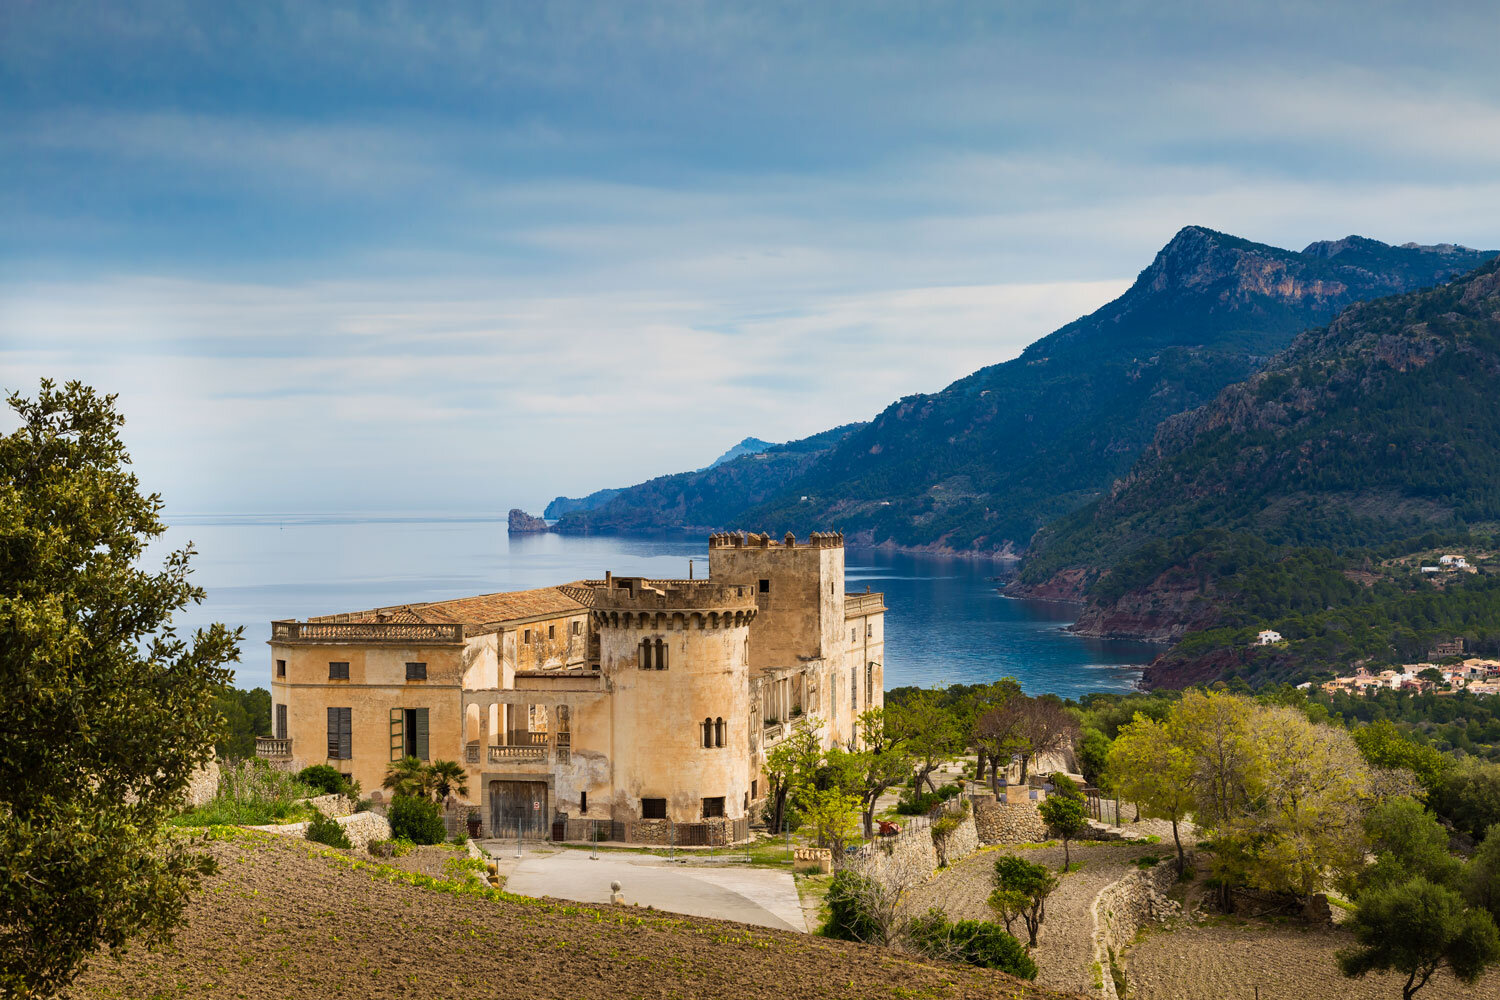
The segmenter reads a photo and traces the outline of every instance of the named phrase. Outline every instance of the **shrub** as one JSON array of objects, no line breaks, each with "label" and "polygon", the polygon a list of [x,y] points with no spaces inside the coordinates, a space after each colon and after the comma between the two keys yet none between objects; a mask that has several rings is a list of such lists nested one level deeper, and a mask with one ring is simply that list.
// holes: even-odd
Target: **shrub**
[{"label": "shrub", "polygon": [[955,783],[946,783],[938,788],[937,793],[939,800],[946,801],[960,794],[962,790],[961,786]]},{"label": "shrub", "polygon": [[305,836],[307,840],[339,848],[350,849],[352,845],[341,825],[333,819],[324,816],[320,811],[314,810],[314,815],[305,832]]},{"label": "shrub", "polygon": [[241,760],[224,760],[220,766],[220,778],[215,798],[203,806],[186,812],[172,820],[175,825],[188,826],[232,825],[265,825],[280,820],[295,819],[299,812],[298,800],[319,794],[319,790],[301,782],[291,773],[277,769],[268,762],[257,757]]},{"label": "shrub", "polygon": [[1035,979],[1039,969],[1019,941],[995,922],[966,920],[951,924],[943,912],[935,908],[908,924],[907,932],[914,949],[931,957],[962,962],[979,967],[997,969],[1027,980]]},{"label": "shrub", "polygon": [[310,766],[303,769],[296,775],[296,779],[306,785],[319,790],[325,794],[334,794],[341,791],[345,782],[343,776],[332,766],[324,764]]},{"label": "shrub", "polygon": [[942,800],[939,796],[929,792],[908,790],[901,793],[895,811],[901,815],[920,815],[925,814],[940,804]]},{"label": "shrub", "polygon": [[405,795],[397,795],[392,801],[387,817],[395,838],[405,838],[414,844],[425,845],[439,844],[447,840],[447,833],[436,804],[428,799]]},{"label": "shrub", "polygon": [[390,840],[382,839],[380,840],[371,840],[367,845],[367,851],[371,856],[379,858],[390,858],[395,856],[395,851],[394,842]]},{"label": "shrub", "polygon": [[878,942],[883,938],[879,922],[869,908],[870,888],[867,877],[846,867],[836,872],[831,880],[825,900],[829,910],[829,917],[820,932],[823,936],[853,941]]}]

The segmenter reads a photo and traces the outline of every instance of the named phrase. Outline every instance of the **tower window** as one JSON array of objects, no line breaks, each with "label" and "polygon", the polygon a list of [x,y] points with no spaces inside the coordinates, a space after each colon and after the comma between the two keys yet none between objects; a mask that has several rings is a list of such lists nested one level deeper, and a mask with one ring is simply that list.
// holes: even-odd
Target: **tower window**
[{"label": "tower window", "polygon": [[551,640],[555,639],[555,625],[548,625],[548,639]]},{"label": "tower window", "polygon": [[281,677],[286,677],[286,659],[276,659],[276,676]]},{"label": "tower window", "polygon": [[523,643],[527,644],[531,643],[531,629],[526,629],[523,633]]},{"label": "tower window", "polygon": [[406,681],[427,680],[427,664],[424,662],[408,662],[405,664],[406,670]]},{"label": "tower window", "polygon": [[713,746],[713,734],[712,721],[708,718],[704,718],[701,730],[702,747],[709,748]]},{"label": "tower window", "polygon": [[329,666],[329,680],[338,679],[349,680],[349,663],[346,661],[330,661]]},{"label": "tower window", "polygon": [[720,748],[724,746],[725,725],[721,716],[714,721],[714,732],[715,746]]},{"label": "tower window", "polygon": [[760,579],[758,584],[759,592],[765,594],[770,592],[770,579]]},{"label": "tower window", "polygon": [[587,791],[580,791],[580,813],[586,813],[588,808],[587,795]]},{"label": "tower window", "polygon": [[658,819],[663,820],[667,818],[666,803],[666,798],[643,798],[641,802],[643,819]]},{"label": "tower window", "polygon": [[712,818],[722,818],[725,814],[724,810],[725,804],[725,799],[722,795],[717,797],[706,797],[702,799],[702,814],[705,819]]}]

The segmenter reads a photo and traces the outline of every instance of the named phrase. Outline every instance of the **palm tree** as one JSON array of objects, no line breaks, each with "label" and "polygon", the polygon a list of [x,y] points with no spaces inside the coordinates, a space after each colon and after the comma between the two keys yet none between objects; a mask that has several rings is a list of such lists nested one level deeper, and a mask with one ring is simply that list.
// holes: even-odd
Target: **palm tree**
[{"label": "palm tree", "polygon": [[467,778],[465,770],[458,762],[446,760],[438,760],[429,765],[425,770],[435,797],[439,803],[445,802],[451,793],[463,796],[468,795]]},{"label": "palm tree", "polygon": [[416,756],[407,756],[389,766],[381,787],[392,790],[393,795],[425,797],[431,793],[433,782],[429,768]]}]

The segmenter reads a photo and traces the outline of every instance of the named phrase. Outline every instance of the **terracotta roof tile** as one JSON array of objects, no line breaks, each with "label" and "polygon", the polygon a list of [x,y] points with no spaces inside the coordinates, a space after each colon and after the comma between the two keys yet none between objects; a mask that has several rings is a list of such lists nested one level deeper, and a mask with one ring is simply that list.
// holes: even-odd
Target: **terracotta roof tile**
[{"label": "terracotta roof tile", "polygon": [[405,623],[462,624],[472,628],[543,616],[575,614],[586,610],[586,605],[567,591],[582,597],[581,588],[574,583],[559,586],[481,595],[450,600],[377,609],[345,615],[328,616],[329,620],[360,622],[384,621]]}]

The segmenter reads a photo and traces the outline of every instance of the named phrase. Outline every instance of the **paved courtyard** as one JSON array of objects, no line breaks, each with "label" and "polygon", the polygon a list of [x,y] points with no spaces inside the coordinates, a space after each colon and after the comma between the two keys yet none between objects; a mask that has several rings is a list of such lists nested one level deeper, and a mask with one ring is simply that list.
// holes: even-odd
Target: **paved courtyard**
[{"label": "paved courtyard", "polygon": [[623,902],[668,911],[803,932],[807,930],[793,877],[786,871],[717,864],[672,861],[654,856],[603,851],[596,860],[586,850],[526,849],[521,860],[514,859],[514,846],[492,841],[484,843],[506,877],[505,890],[519,894],[607,904],[612,880],[621,882]]}]

